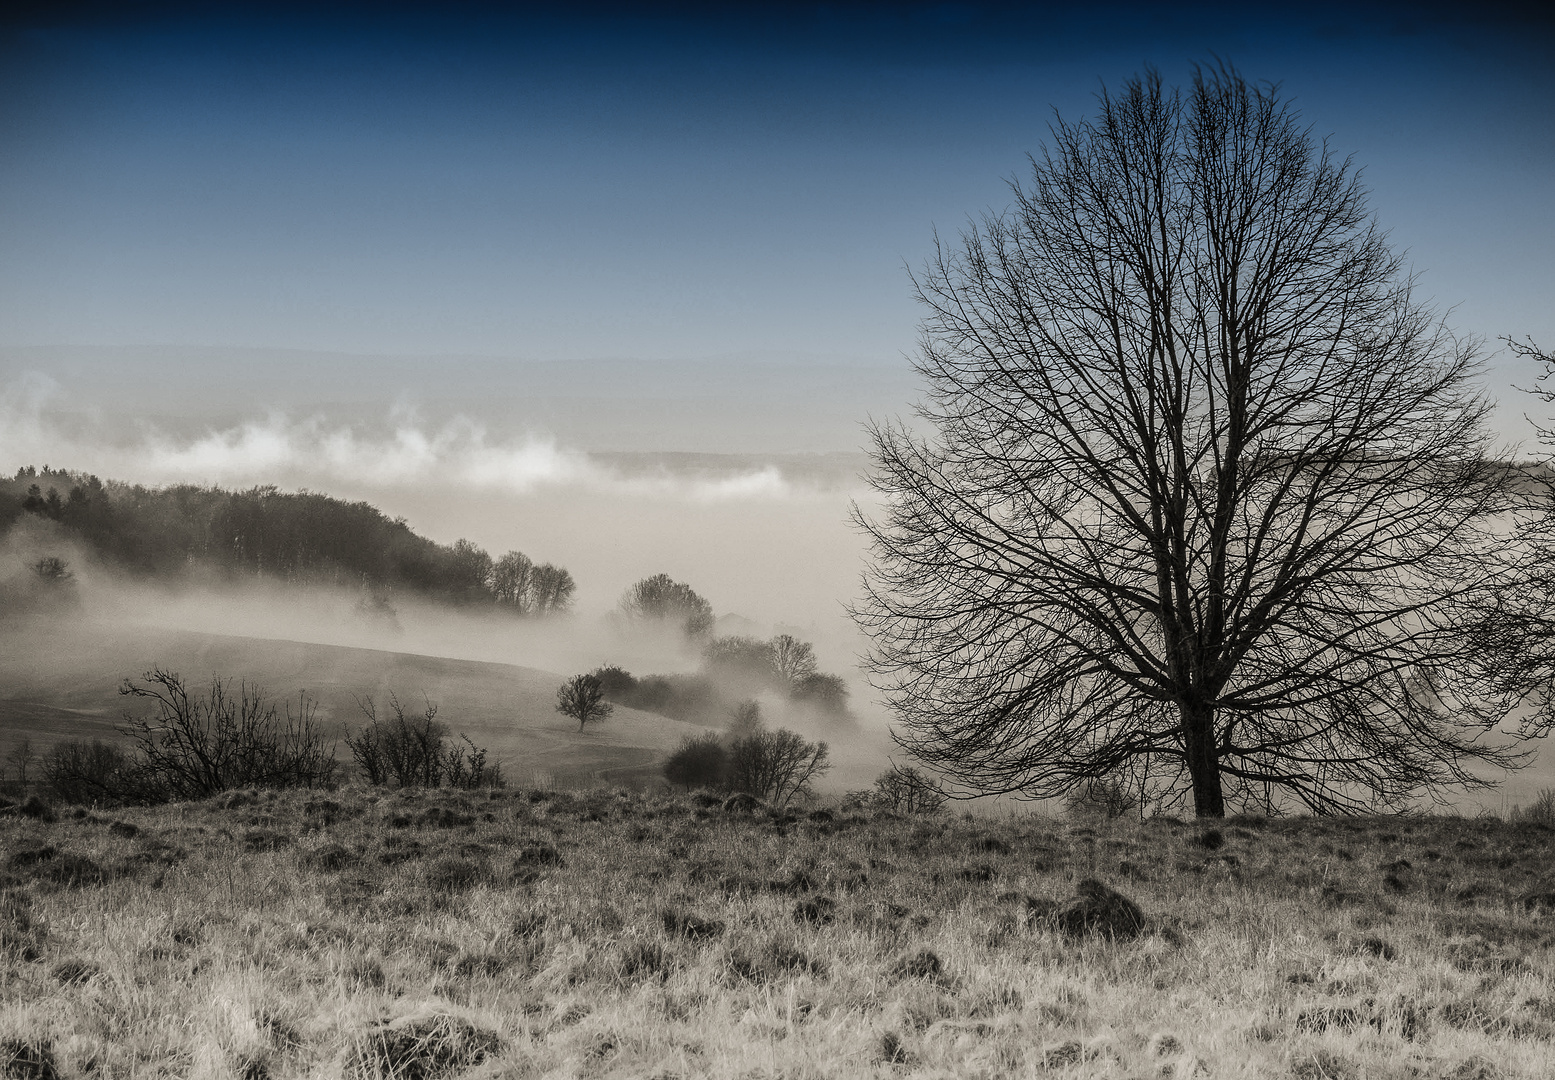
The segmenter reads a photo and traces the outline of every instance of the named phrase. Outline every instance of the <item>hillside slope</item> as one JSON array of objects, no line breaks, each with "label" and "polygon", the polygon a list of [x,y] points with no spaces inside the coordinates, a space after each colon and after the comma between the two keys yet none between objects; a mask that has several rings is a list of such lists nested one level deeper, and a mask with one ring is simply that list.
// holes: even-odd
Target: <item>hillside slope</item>
[{"label": "hillside slope", "polygon": [[0,628],[0,731],[7,746],[27,737],[40,749],[62,738],[116,738],[128,700],[117,694],[119,681],[159,666],[181,673],[190,687],[204,687],[215,676],[257,685],[275,699],[292,698],[304,690],[319,703],[319,716],[333,736],[364,722],[355,699],[373,697],[382,716],[391,691],[412,711],[424,708],[423,696],[438,706],[438,719],[488,749],[513,781],[574,786],[602,780],[625,785],[654,772],[658,761],[685,736],[705,729],[621,706],[602,726],[580,733],[574,722],[555,712],[555,692],[564,675],[521,666],[279,640],[28,619]]}]

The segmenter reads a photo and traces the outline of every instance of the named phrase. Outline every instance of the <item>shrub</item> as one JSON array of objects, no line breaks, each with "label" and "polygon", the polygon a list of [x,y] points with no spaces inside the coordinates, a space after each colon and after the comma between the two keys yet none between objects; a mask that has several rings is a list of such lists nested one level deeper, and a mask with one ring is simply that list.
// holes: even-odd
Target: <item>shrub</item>
[{"label": "shrub", "polygon": [[718,736],[711,734],[688,736],[663,764],[663,775],[668,782],[691,789],[697,787],[720,788],[726,785],[730,766],[729,755]]},{"label": "shrub", "polygon": [[476,746],[466,734],[459,734],[458,739],[462,746],[452,740],[446,740],[443,748],[444,758],[444,774],[450,786],[470,790],[486,788],[500,788],[505,786],[500,763],[488,763],[488,750]]},{"label": "shrub", "polygon": [[132,771],[130,757],[120,748],[95,739],[90,742],[83,740],[66,740],[55,744],[42,760],[43,789],[56,801],[74,804],[109,804],[132,801],[145,801],[137,797],[141,792]]},{"label": "shrub", "polygon": [[457,743],[447,725],[435,719],[439,708],[428,700],[420,716],[410,716],[392,692],[389,699],[390,716],[379,719],[371,697],[356,702],[369,723],[362,730],[346,734],[345,741],[364,779],[374,786],[396,785],[403,788],[435,788],[445,784],[465,789],[492,788],[504,786],[500,765],[488,762],[486,749],[478,747],[465,735],[459,735]]},{"label": "shrub", "polygon": [[844,680],[836,675],[817,672],[806,675],[791,685],[791,696],[795,701],[807,704],[822,712],[835,717],[846,717],[848,712],[847,705],[848,691]]},{"label": "shrub", "polygon": [[724,687],[743,692],[772,690],[786,694],[793,701],[804,704],[832,718],[847,718],[847,692],[843,678],[817,671],[813,646],[786,634],[779,634],[766,642],[745,636],[730,636],[713,639],[703,650],[706,672]]},{"label": "shrub", "polygon": [[1543,788],[1537,795],[1534,802],[1526,808],[1514,806],[1509,816],[1513,822],[1533,822],[1555,826],[1555,788]]},{"label": "shrub", "polygon": [[824,742],[808,743],[794,732],[781,729],[776,731],[757,730],[732,740],[728,749],[729,761],[728,786],[735,791],[748,793],[775,805],[782,805],[797,796],[811,795],[810,782],[829,769],[828,748]]},{"label": "shrub", "polygon": [[1120,779],[1112,778],[1098,778],[1086,781],[1069,792],[1065,799],[1066,808],[1069,813],[1077,815],[1100,815],[1110,820],[1137,810],[1140,804],[1139,795]]},{"label": "shrub", "polygon": [[320,787],[332,783],[337,766],[332,745],[326,748],[315,720],[317,704],[302,694],[295,714],[288,703],[284,715],[258,689],[241,683],[235,697],[229,683],[213,677],[207,696],[192,695],[177,674],[158,668],[146,673],[139,682],[125,679],[119,693],[153,703],[155,717],[128,717],[125,732],[134,744],[137,759],[133,767],[138,795],[160,799],[199,799],[239,787]]},{"label": "shrub", "polygon": [[591,674],[599,683],[604,694],[612,700],[620,700],[636,691],[639,681],[629,672],[615,664],[607,664],[596,668]]},{"label": "shrub", "polygon": [[764,687],[776,687],[781,682],[776,666],[776,654],[772,643],[737,635],[713,639],[703,650],[703,657],[709,671],[725,681],[732,680]]},{"label": "shrub", "polygon": [[873,788],[865,791],[850,793],[848,801],[870,808],[905,814],[933,815],[945,812],[948,798],[936,782],[914,767],[894,764],[877,778]]}]

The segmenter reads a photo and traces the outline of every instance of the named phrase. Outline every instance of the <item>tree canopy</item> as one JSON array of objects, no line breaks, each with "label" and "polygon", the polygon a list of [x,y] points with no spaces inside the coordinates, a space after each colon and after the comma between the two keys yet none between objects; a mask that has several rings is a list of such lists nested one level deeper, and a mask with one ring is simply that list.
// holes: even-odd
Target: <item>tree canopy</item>
[{"label": "tree canopy", "polygon": [[629,620],[640,623],[659,623],[677,627],[688,637],[701,637],[711,630],[714,621],[711,604],[686,584],[674,580],[667,574],[659,573],[639,581],[629,588],[620,601],[620,610]]},{"label": "tree canopy", "polygon": [[407,592],[431,599],[474,605],[493,605],[522,614],[544,614],[567,609],[576,586],[567,570],[548,564],[536,565],[519,551],[496,560],[468,539],[444,546],[414,532],[404,519],[391,519],[367,502],[349,502],[314,492],[283,492],[271,485],[236,491],[183,484],[153,489],[45,467],[22,467],[11,479],[0,478],[0,530],[29,517],[48,522],[110,565],[144,576],[178,576],[193,566],[235,577],[246,576]]}]

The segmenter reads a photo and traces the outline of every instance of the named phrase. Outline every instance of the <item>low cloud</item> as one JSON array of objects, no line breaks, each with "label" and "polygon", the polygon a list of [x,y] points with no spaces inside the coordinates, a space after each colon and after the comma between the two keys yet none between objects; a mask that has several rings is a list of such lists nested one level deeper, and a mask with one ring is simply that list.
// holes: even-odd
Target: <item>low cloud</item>
[{"label": "low cloud", "polygon": [[515,439],[493,438],[482,424],[461,415],[433,425],[403,407],[391,410],[381,425],[348,424],[320,415],[296,418],[280,412],[193,434],[178,434],[148,423],[139,424],[128,437],[113,438],[89,417],[55,411],[60,390],[48,377],[29,372],[0,396],[0,467],[45,463],[148,484],[191,483],[237,487],[271,483],[319,488],[402,489],[436,485],[521,495],[546,490],[577,490],[704,502],[769,501],[801,496],[810,485],[793,479],[775,464],[755,462],[692,469],[674,468],[650,458],[627,466],[561,446],[547,436],[531,434]]}]

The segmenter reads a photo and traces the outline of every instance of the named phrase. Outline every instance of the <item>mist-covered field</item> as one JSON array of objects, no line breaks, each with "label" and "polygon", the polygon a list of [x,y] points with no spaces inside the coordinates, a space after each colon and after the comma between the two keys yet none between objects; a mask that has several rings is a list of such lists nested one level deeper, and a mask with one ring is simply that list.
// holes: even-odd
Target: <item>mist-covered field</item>
[{"label": "mist-covered field", "polygon": [[[661,786],[661,763],[682,740],[709,732],[709,727],[617,704],[609,719],[581,731],[575,721],[556,712],[557,687],[569,675],[610,662],[656,672],[695,668],[696,654],[606,628],[568,642],[564,627],[533,628],[493,618],[482,621],[444,614],[446,623],[397,649],[330,645],[331,627],[322,617],[312,635],[266,637],[228,632],[171,629],[164,625],[31,618],[0,628],[0,724],[7,752],[26,740],[40,760],[57,741],[101,739],[119,743],[127,715],[146,714],[145,704],[121,696],[120,684],[158,667],[180,674],[191,691],[204,695],[212,678],[247,685],[283,707],[307,695],[338,758],[349,768],[350,756],[342,737],[368,723],[360,704],[371,700],[383,712],[393,694],[414,714],[434,704],[438,721],[484,748],[511,782],[565,788]],[[867,786],[884,767],[891,744],[875,724],[830,722],[773,698],[762,699],[766,720],[828,742],[834,767],[824,783],[829,791]],[[505,654],[528,663],[461,658]],[[338,636],[350,639],[351,620],[342,612]],[[370,641],[375,633],[369,627],[359,637]],[[428,651],[407,651],[415,643]]]}]

